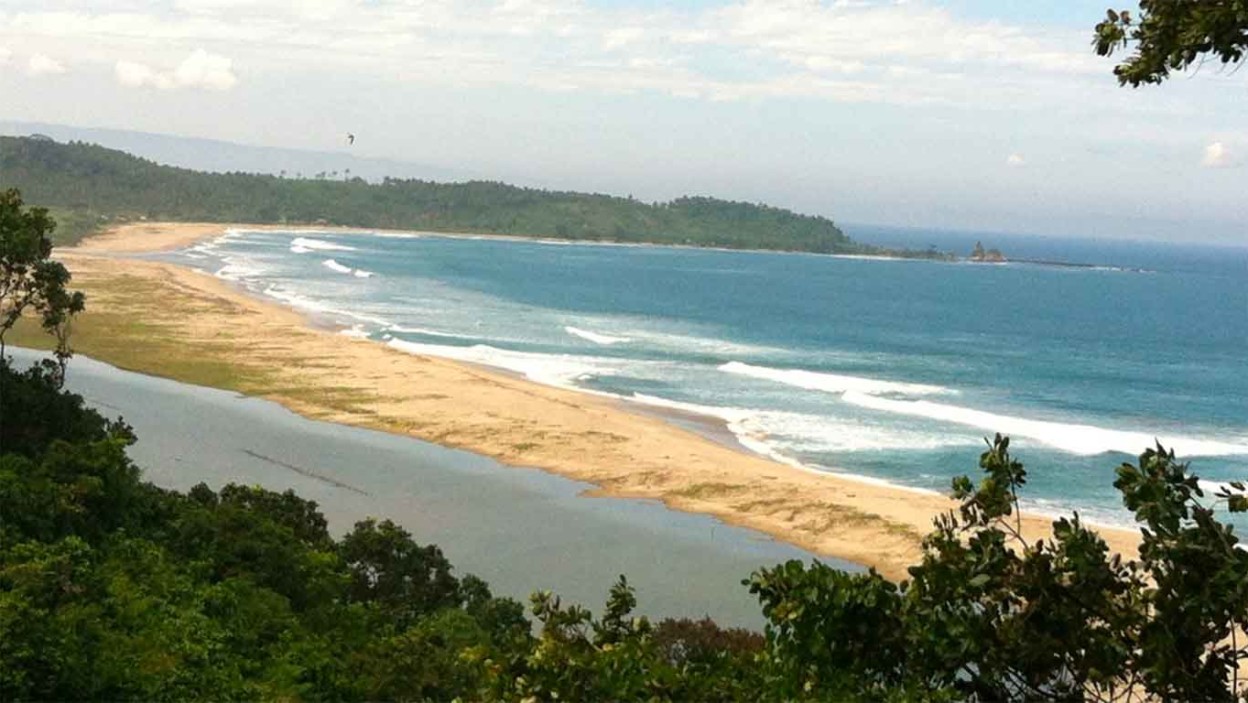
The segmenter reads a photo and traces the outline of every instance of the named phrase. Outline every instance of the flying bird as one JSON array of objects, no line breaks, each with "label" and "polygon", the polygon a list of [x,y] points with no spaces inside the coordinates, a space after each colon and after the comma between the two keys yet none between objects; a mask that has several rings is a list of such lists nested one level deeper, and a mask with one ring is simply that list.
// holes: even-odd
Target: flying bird
[{"label": "flying bird", "polygon": [[350,133],[347,134],[347,139],[348,145],[353,145],[355,140],[355,135]]}]

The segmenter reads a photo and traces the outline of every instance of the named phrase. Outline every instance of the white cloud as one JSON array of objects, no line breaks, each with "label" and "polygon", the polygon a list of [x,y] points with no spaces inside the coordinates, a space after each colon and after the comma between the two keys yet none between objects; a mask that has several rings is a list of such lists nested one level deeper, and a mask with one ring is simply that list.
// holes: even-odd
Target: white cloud
[{"label": "white cloud", "polygon": [[1108,71],[1104,63],[1097,63],[1081,45],[1067,45],[1066,41],[995,22],[975,22],[959,19],[946,9],[922,3],[878,3],[863,2],[823,4],[814,0],[748,0],[715,11],[709,18],[721,43],[759,50],[799,65],[809,65],[812,59],[837,63],[863,63],[883,68],[894,65],[922,64],[931,67],[952,66],[965,71],[1017,66],[1037,72],[1076,73],[1092,70]]},{"label": "white cloud", "polygon": [[646,32],[640,27],[623,27],[606,32],[604,37],[603,48],[608,51],[622,48],[634,43],[643,38]]},{"label": "white cloud", "polygon": [[173,81],[169,75],[160,73],[145,64],[123,60],[119,60],[115,66],[115,76],[121,85],[134,88],[151,87],[166,89],[173,87]]},{"label": "white cloud", "polygon": [[201,47],[242,59],[270,74],[343,71],[465,86],[509,84],[546,90],[567,88],[612,93],[646,91],[708,99],[783,96],[833,101],[939,104],[1019,110],[1060,100],[1083,100],[1092,82],[1114,91],[1110,63],[1091,55],[1083,32],[1058,33],[963,18],[933,2],[889,0],[743,0],[706,8],[606,6],[581,0],[433,0],[363,3],[346,0],[169,0],[158,10],[136,0],[124,11],[75,0],[46,0],[45,8],[5,15],[9,32],[32,41],[57,40],[76,62],[115,62],[117,56],[151,56],[155,52],[193,52],[180,66],[117,61],[117,80],[124,85],[162,88],[187,87],[227,90],[239,81],[230,59]]},{"label": "white cloud", "polygon": [[180,64],[173,73],[174,79],[179,85],[191,87],[200,87],[213,90],[228,90],[238,82],[232,68],[232,60],[223,56],[212,54],[201,49],[197,49]]},{"label": "white cloud", "polygon": [[42,53],[38,53],[31,56],[28,62],[27,71],[29,75],[34,76],[53,75],[66,73],[66,69],[62,63]]},{"label": "white cloud", "polygon": [[148,87],[165,90],[181,87],[200,88],[214,90],[228,90],[237,83],[237,78],[232,69],[232,60],[197,48],[172,71],[159,71],[145,64],[126,60],[119,60],[115,65],[115,76],[118,82],[125,87],[138,88]]},{"label": "white cloud", "polygon": [[1026,159],[1021,154],[1013,153],[1007,157],[1006,162],[1009,167],[1021,167],[1026,165]]},{"label": "white cloud", "polygon": [[1221,141],[1215,141],[1206,146],[1204,150],[1204,154],[1201,162],[1202,166],[1213,168],[1222,168],[1234,166],[1238,164],[1231,150]]}]

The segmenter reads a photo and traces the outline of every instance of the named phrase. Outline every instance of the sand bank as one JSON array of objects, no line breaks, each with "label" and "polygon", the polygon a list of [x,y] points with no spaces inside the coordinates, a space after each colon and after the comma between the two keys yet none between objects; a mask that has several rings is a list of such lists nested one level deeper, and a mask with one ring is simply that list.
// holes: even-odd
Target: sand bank
[{"label": "sand bank", "polygon": [[[232,482],[280,491],[291,489],[317,503],[333,535],[345,535],[358,520],[380,516],[397,521],[421,542],[437,544],[461,576],[470,573],[486,578],[494,592],[526,603],[535,590],[553,590],[568,604],[576,603],[598,611],[618,574],[626,574],[638,597],[637,612],[654,618],[711,616],[722,625],[762,628],[764,621],[757,599],[739,582],[758,567],[810,556],[807,552],[748,530],[727,526],[708,516],[672,511],[653,501],[587,500],[578,496],[589,486],[538,470],[506,467],[486,457],[383,432],[309,420],[267,401],[122,370],[79,356],[70,367],[67,388],[132,424],[140,440],[128,452],[144,470],[144,478],[162,487],[185,491],[202,482],[215,489]],[[32,363],[39,355],[14,349],[18,364]]]},{"label": "sand bank", "polygon": [[[75,345],[84,353],[125,368],[238,391],[274,400],[307,417],[385,430],[483,454],[510,465],[534,467],[599,486],[596,495],[657,499],[678,510],[711,514],[731,524],[750,527],[812,551],[872,566],[891,578],[901,578],[920,555],[920,541],[936,516],[955,505],[944,497],[798,469],[731,448],[609,399],[558,389],[444,359],[411,355],[378,344],[315,328],[296,312],[252,297],[211,276],[169,264],[123,258],[117,254],[176,248],[223,232],[222,225],[144,224],[121,228],[58,253],[74,274],[74,284],[89,295],[88,311],[77,325]],[[1105,529],[1101,532],[1114,550],[1133,556],[1139,535],[1129,530]],[[1022,523],[1031,541],[1048,534],[1050,519],[1028,514]],[[976,457],[967,456],[968,472]]]},{"label": "sand bank", "polygon": [[87,238],[71,249],[59,250],[66,252],[108,254],[147,253],[177,250],[220,235],[224,229],[220,224],[175,223],[164,224],[158,223],[148,224],[144,223],[119,227]]}]

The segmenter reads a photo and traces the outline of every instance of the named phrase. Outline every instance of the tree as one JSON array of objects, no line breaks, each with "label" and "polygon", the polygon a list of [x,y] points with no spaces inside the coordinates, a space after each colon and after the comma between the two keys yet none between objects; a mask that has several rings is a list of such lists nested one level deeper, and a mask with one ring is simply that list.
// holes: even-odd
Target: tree
[{"label": "tree", "polygon": [[1241,484],[1221,491],[1208,506],[1195,476],[1160,445],[1141,454],[1138,465],[1122,464],[1115,484],[1144,530],[1138,561],[1111,556],[1104,542],[1075,516],[1053,522],[1053,538],[1029,544],[1021,537],[1017,491],[1026,483],[1026,470],[1008,454],[1008,439],[998,436],[979,461],[986,475],[976,487],[966,476],[953,481],[960,508],[939,518],[936,530],[925,539],[923,563],[910,568],[911,580],[895,586],[876,574],[848,575],[818,563],[810,566],[795,561],[756,573],[748,583],[761,600],[768,620],[768,656],[779,697],[795,699],[1006,700],[1179,700],[1230,701],[1243,694],[1236,672],[1248,653],[1242,638],[1248,623],[1248,554],[1239,548],[1233,528],[1215,519],[1214,504],[1238,513],[1248,508]]},{"label": "tree", "polygon": [[83,310],[85,299],[82,293],[66,290],[71,276],[63,264],[51,260],[52,245],[50,237],[56,225],[44,208],[24,208],[20,192],[14,188],[0,192],[0,359],[5,355],[5,335],[26,312],[31,311],[38,315],[43,329],[57,338],[55,376],[58,386],[63,380],[65,366],[71,354],[68,344],[69,325],[75,315]]},{"label": "tree", "polygon": [[1180,71],[1211,58],[1218,60],[1223,66],[1240,65],[1248,48],[1248,0],[1141,0],[1139,13],[1133,15],[1129,10],[1108,10],[1106,19],[1096,25],[1094,47],[1099,56],[1107,56],[1134,46],[1135,53],[1114,68],[1120,84],[1138,87],[1143,84],[1157,84],[1167,79],[1172,71]]},{"label": "tree", "polygon": [[58,391],[57,383],[48,369],[37,365],[19,373],[0,361],[0,449],[7,455],[17,455],[33,459],[43,454],[55,439],[72,443],[100,441],[112,437],[128,445],[135,439],[131,429],[123,420],[111,421],[85,405],[82,396]]},{"label": "tree", "polygon": [[370,519],[357,522],[352,532],[340,541],[339,554],[351,576],[348,598],[356,602],[373,602],[397,622],[406,625],[436,610],[461,606],[462,601],[458,581],[451,573],[451,566],[436,546],[423,546],[416,544],[408,532],[388,519],[381,522]]}]

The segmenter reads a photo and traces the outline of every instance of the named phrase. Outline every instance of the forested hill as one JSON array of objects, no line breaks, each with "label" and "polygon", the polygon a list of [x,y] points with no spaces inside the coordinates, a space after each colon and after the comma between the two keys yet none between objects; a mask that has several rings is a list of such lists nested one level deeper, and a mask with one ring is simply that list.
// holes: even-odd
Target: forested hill
[{"label": "forested hill", "polygon": [[28,203],[51,208],[62,224],[62,237],[71,239],[106,223],[142,217],[153,220],[344,225],[363,227],[536,236],[576,240],[598,240],[831,253],[888,253],[850,240],[830,219],[798,214],[779,208],[700,197],[685,197],[666,203],[647,204],[630,198],[523,188],[485,181],[454,183],[389,179],[377,184],[334,172],[309,178],[236,173],[218,174],[165,166],[119,151],[80,142],[60,143],[41,137],[0,137],[0,188],[20,187]]}]

